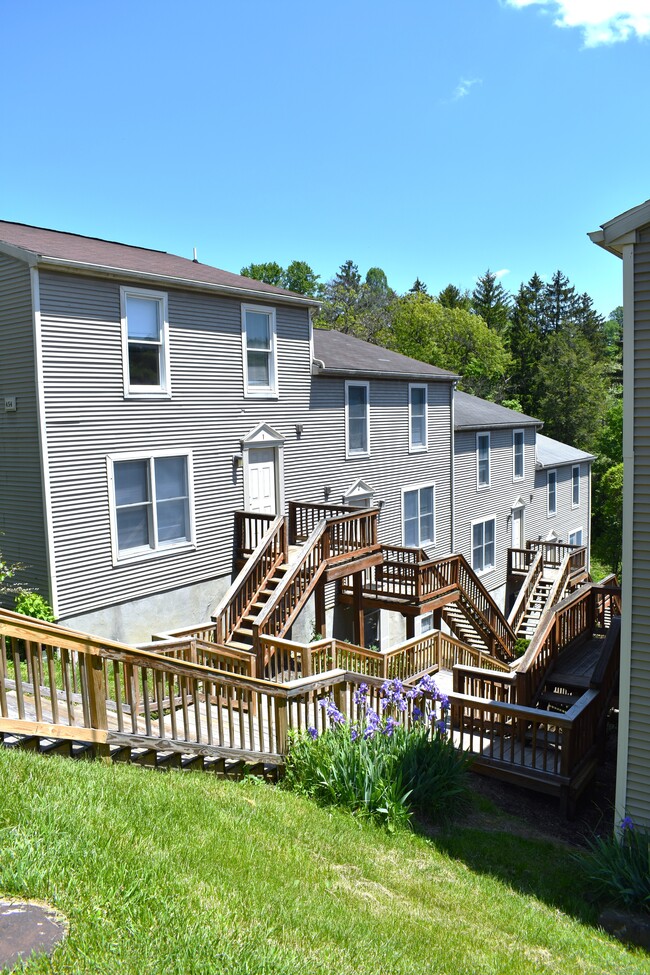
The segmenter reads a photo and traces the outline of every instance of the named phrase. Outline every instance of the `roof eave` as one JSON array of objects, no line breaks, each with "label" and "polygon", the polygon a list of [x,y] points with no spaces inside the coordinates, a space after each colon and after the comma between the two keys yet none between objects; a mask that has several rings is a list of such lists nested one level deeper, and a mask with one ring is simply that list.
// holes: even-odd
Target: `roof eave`
[{"label": "roof eave", "polygon": [[280,303],[320,309],[320,302],[309,297],[251,288],[243,288],[177,276],[160,274],[113,266],[71,260],[43,255],[0,240],[0,251],[25,262],[30,266],[96,276],[144,281],[173,286],[260,300],[272,300]]},{"label": "roof eave", "polygon": [[459,432],[478,431],[488,431],[494,429],[507,429],[511,428],[515,429],[523,427],[534,427],[541,430],[543,426],[543,421],[528,418],[524,419],[513,420],[510,422],[498,422],[478,424],[477,423],[463,424],[456,423],[454,427],[455,431]]},{"label": "roof eave", "polygon": [[375,371],[368,369],[359,369],[347,367],[321,367],[320,362],[323,360],[315,360],[312,365],[312,374],[316,376],[345,377],[357,377],[362,376],[375,379],[394,379],[425,382],[439,382],[450,383],[458,381],[460,377],[454,374],[447,374],[439,375],[424,373],[410,373],[394,371]]},{"label": "roof eave", "polygon": [[636,243],[636,234],[639,229],[650,224],[650,199],[642,204],[627,211],[602,224],[600,229],[588,234],[591,241],[616,256],[622,257],[624,246],[631,243]]}]

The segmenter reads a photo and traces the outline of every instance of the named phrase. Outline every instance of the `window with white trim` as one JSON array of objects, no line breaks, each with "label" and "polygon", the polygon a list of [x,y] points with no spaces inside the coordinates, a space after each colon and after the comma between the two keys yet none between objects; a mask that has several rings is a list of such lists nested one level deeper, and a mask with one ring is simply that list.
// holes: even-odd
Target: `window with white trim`
[{"label": "window with white trim", "polygon": [[369,386],[367,382],[362,383],[346,382],[345,386],[346,396],[346,456],[368,456],[370,452],[369,407]]},{"label": "window with white trim", "polygon": [[574,531],[569,533],[568,540],[569,545],[583,546],[583,532],[582,527]]},{"label": "window with white trim", "polygon": [[431,613],[424,614],[419,617],[419,631],[422,636],[433,631],[434,627],[434,612],[429,612]]},{"label": "window with white trim", "polygon": [[166,549],[191,544],[193,539],[191,483],[191,455],[185,453],[134,457],[116,456],[109,458],[109,475],[112,483],[111,498],[114,527],[114,553],[117,560],[136,558],[153,554]]},{"label": "window with white trim", "polygon": [[402,495],[403,527],[403,543],[405,547],[412,547],[416,548],[435,544],[435,485],[431,484],[403,490]]},{"label": "window with white trim", "polygon": [[169,369],[167,298],[166,293],[122,287],[120,291],[123,341],[124,379],[125,395],[145,396],[166,394],[170,392]]},{"label": "window with white trim", "polygon": [[576,508],[580,506],[580,466],[576,465],[572,467],[572,507]]},{"label": "window with white trim", "polygon": [[556,515],[557,509],[557,473],[554,469],[547,472],[547,515],[550,517]]},{"label": "window with white trim", "polygon": [[472,568],[478,574],[489,572],[495,568],[495,546],[496,518],[492,517],[481,521],[472,522]]},{"label": "window with white trim", "polygon": [[513,481],[523,480],[525,475],[524,454],[524,429],[513,430]]},{"label": "window with white trim", "polygon": [[490,486],[490,433],[478,433],[476,440],[477,466],[477,488],[486,488]]},{"label": "window with white trim", "polygon": [[412,384],[409,387],[409,449],[413,452],[427,450],[427,416],[428,410],[426,385]]},{"label": "window with white trim", "polygon": [[254,305],[242,305],[242,336],[244,379],[244,394],[250,397],[276,397],[278,393],[276,349],[276,318],[275,309]]}]

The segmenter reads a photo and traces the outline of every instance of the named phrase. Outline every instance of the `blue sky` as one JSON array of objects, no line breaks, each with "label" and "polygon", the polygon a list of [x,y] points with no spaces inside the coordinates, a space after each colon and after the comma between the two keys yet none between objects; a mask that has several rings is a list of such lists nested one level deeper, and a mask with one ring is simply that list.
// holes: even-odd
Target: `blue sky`
[{"label": "blue sky", "polygon": [[395,290],[406,291],[417,275],[435,292],[451,282],[469,288],[486,268],[501,272],[503,284],[512,292],[535,271],[548,278],[558,267],[606,313],[621,302],[621,263],[592,245],[585,235],[608,219],[650,197],[650,0],[407,0],[249,1],[245,2],[144,0],[103,4],[67,0],[20,3],[2,0],[3,96],[0,120],[0,217],[192,255],[194,245],[201,261],[236,271],[251,261],[306,259],[325,281],[349,257],[361,267],[382,266]]}]

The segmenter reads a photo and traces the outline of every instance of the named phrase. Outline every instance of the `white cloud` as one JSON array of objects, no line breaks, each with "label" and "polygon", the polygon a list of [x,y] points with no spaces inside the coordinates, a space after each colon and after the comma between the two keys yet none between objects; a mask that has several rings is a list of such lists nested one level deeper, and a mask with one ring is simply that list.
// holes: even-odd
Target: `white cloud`
[{"label": "white cloud", "polygon": [[474,79],[461,78],[461,79],[454,92],[453,96],[453,100],[458,100],[467,96],[473,86],[483,83],[481,79],[474,78]]},{"label": "white cloud", "polygon": [[497,280],[500,280],[506,276],[511,273],[509,269],[504,268],[495,272],[495,276]]},{"label": "white cloud", "polygon": [[555,15],[554,23],[561,27],[576,27],[582,29],[586,46],[591,47],[625,41],[632,37],[645,38],[650,36],[650,0],[505,0],[507,5],[517,8],[521,8],[535,5],[547,8]]}]

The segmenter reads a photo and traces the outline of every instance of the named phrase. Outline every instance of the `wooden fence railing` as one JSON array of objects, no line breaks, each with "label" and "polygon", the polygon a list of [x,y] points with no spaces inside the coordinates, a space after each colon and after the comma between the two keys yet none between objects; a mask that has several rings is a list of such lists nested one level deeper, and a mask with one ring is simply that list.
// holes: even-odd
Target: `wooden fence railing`
[{"label": "wooden fence railing", "polygon": [[[267,531],[262,536],[240,572],[218,605],[213,617],[216,621],[215,642],[225,643],[250,610],[262,590],[279,565],[288,559],[286,525],[284,517],[277,517],[267,524]],[[259,524],[255,521],[250,524]]]},{"label": "wooden fence railing", "polygon": [[162,637],[149,644],[139,645],[136,649],[191,663],[195,663],[214,669],[247,676],[256,676],[256,659],[254,654],[230,647],[218,645],[211,641],[206,641],[199,638],[189,638],[183,637],[170,639]]},{"label": "wooden fence railing", "polygon": [[404,681],[442,669],[451,671],[457,664],[497,670],[510,675],[509,665],[495,660],[464,644],[452,636],[436,630],[385,650],[373,650],[334,639],[324,639],[305,645],[278,637],[264,636],[260,638],[263,658],[266,662],[265,675],[274,680],[281,682],[308,676],[338,668],[383,679],[399,678]]},{"label": "wooden fence railing", "polygon": [[272,523],[277,519],[275,515],[238,510],[234,514],[234,550],[237,558],[245,560],[255,551],[271,527]]},{"label": "wooden fence railing", "polygon": [[[544,565],[541,551],[537,551],[530,563],[527,575],[521,587],[520,591],[508,617],[508,622],[512,629],[516,633],[524,617],[534,592],[543,575]],[[508,553],[512,553],[512,548]]]},{"label": "wooden fence railing", "polygon": [[617,591],[592,584],[576,591],[554,606],[544,615],[532,640],[525,653],[513,668],[518,673],[518,702],[523,703],[533,703],[543,683],[544,678],[551,664],[561,652],[578,640],[586,640],[596,632],[604,632],[607,620],[611,620],[620,608]]},{"label": "wooden fence railing", "polygon": [[288,510],[289,544],[293,545],[305,542],[317,526],[321,520],[333,518],[341,515],[357,513],[361,510],[352,506],[306,503],[289,501],[287,506]]}]

